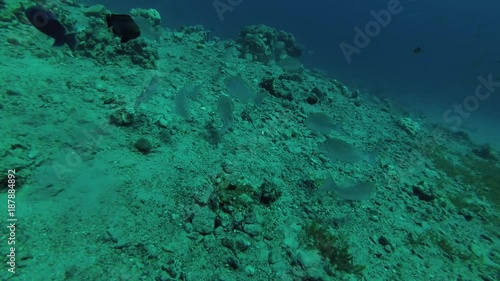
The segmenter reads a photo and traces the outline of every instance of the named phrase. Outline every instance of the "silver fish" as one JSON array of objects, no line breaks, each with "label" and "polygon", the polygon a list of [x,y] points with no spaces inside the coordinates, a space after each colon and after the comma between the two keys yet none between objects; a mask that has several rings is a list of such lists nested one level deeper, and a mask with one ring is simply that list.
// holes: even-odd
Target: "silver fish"
[{"label": "silver fish", "polygon": [[143,91],[140,96],[138,96],[134,105],[134,108],[136,108],[144,101],[149,99],[155,94],[156,94],[159,82],[159,77],[156,75],[154,75],[150,81],[146,89],[144,90]]},{"label": "silver fish", "polygon": [[376,189],[374,183],[370,182],[346,182],[341,185],[336,184],[331,176],[328,172],[326,182],[317,189],[321,192],[328,191],[334,191],[339,198],[343,200],[348,200],[357,201],[366,200],[370,198]]},{"label": "silver fish", "polygon": [[233,113],[234,107],[232,99],[228,96],[224,95],[221,95],[218,100],[218,112],[219,116],[223,122],[223,126],[220,131],[220,135],[224,134],[227,130],[231,128],[234,120],[233,117]]},{"label": "silver fish", "polygon": [[339,123],[334,122],[332,118],[327,115],[323,113],[313,113],[308,116],[304,122],[307,127],[312,131],[317,133],[321,133],[325,134],[329,133],[333,130],[339,131],[341,128],[341,124]]},{"label": "silver fish", "polygon": [[372,165],[376,165],[376,153],[372,152],[366,153],[361,151],[352,145],[342,140],[334,138],[326,140],[319,145],[319,149],[334,163],[339,160],[345,162],[353,164],[360,160],[364,160]]}]

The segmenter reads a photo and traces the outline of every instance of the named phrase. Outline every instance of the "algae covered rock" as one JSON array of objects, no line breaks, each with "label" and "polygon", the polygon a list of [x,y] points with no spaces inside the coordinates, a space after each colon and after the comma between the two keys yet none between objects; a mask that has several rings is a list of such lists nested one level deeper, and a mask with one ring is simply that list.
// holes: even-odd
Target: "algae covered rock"
[{"label": "algae covered rock", "polygon": [[242,57],[250,57],[254,60],[267,64],[273,61],[278,61],[287,57],[298,58],[302,55],[303,47],[298,45],[293,34],[284,31],[280,31],[265,25],[251,25],[243,28],[238,39],[239,49]]},{"label": "algae covered rock", "polygon": [[421,130],[421,126],[420,123],[417,122],[410,118],[400,118],[400,119],[396,121],[396,125],[402,129],[410,135],[413,136],[417,135]]},{"label": "algae covered rock", "polygon": [[137,8],[131,10],[130,14],[133,18],[138,16],[142,17],[146,19],[150,22],[153,27],[159,26],[161,22],[161,18],[160,14],[157,10],[153,9],[147,9]]},{"label": "algae covered rock", "polygon": [[104,17],[108,11],[105,7],[105,6],[99,4],[97,5],[93,5],[89,7],[84,8],[83,12],[84,14],[85,15],[89,17],[99,17],[104,18]]}]

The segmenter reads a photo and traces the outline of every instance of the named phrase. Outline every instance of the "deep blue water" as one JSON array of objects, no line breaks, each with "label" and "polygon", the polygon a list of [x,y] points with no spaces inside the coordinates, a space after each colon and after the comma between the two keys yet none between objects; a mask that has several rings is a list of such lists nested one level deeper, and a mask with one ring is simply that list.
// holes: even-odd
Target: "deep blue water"
[{"label": "deep blue water", "polygon": [[[390,23],[371,39],[368,45],[352,56],[349,64],[338,46],[343,42],[354,46],[355,26],[364,29],[367,23],[374,20],[371,11],[387,10],[387,5],[393,1],[381,0],[321,1],[317,0],[305,1],[294,0],[282,1],[244,0],[231,11],[225,12],[223,22],[216,12],[212,0],[187,0],[143,1],[135,0],[121,1],[99,0],[115,12],[126,12],[133,7],[156,8],[162,15],[165,25],[172,28],[184,25],[202,24],[207,28],[214,28],[214,35],[223,38],[236,38],[241,28],[246,25],[261,23],[293,33],[312,55],[304,54],[303,61],[306,65],[329,71],[337,78],[349,84],[380,95],[394,97],[413,102],[439,104],[446,107],[462,103],[467,95],[473,95],[478,82],[477,77],[492,75],[496,81],[500,81],[500,42],[498,30],[500,26],[500,1],[490,0],[464,1],[435,1],[401,0],[399,4],[400,13],[392,15]],[[494,114],[500,111],[500,88],[479,105],[482,113]],[[424,51],[420,54],[414,54],[413,50],[419,46]],[[225,4],[229,0],[219,0]]]}]

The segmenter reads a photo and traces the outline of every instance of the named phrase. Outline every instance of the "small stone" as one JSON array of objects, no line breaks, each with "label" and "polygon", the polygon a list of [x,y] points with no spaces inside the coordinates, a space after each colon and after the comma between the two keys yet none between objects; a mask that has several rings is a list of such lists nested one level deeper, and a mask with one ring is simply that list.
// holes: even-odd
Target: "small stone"
[{"label": "small stone", "polygon": [[29,151],[28,156],[30,159],[34,159],[35,158],[39,155],[39,151],[35,149],[33,149]]},{"label": "small stone", "polygon": [[256,270],[253,266],[249,265],[245,268],[245,271],[248,277],[249,276],[254,276],[256,272]]},{"label": "small stone", "polygon": [[208,207],[204,207],[197,210],[194,215],[193,218],[192,222],[194,230],[195,231],[201,234],[204,234],[213,233],[215,228],[215,224],[216,214],[211,211]]},{"label": "small stone", "polygon": [[9,89],[7,90],[6,91],[6,95],[11,96],[19,96],[22,94],[18,91]]},{"label": "small stone", "polygon": [[410,135],[413,136],[417,135],[421,130],[421,126],[419,122],[412,120],[414,119],[408,118],[402,118],[396,121],[396,125]]},{"label": "small stone", "polygon": [[107,9],[102,5],[97,4],[99,5],[94,5],[84,9],[83,13],[87,16],[92,17],[100,17],[106,13]]},{"label": "small stone", "polygon": [[483,256],[485,251],[478,245],[474,242],[469,245],[469,248],[473,254],[477,257],[479,257]]},{"label": "small stone", "polygon": [[321,257],[317,251],[307,250],[299,250],[297,254],[297,260],[302,267],[308,269],[306,268],[311,268],[320,267],[321,265]]},{"label": "small stone", "polygon": [[243,252],[247,250],[251,247],[252,243],[248,240],[243,238],[239,238],[241,239],[236,239],[235,243],[235,247],[240,251]]},{"label": "small stone", "polygon": [[115,125],[118,126],[128,126],[132,124],[134,120],[134,115],[129,110],[125,108],[123,108],[116,110],[110,117],[110,123]]},{"label": "small stone", "polygon": [[134,147],[140,152],[144,154],[146,154],[150,153],[153,148],[153,147],[150,141],[144,138],[141,138],[135,142]]},{"label": "small stone", "polygon": [[224,172],[228,174],[232,174],[233,172],[233,166],[231,162],[227,160],[222,163],[221,162],[221,166]]},{"label": "small stone", "polygon": [[163,118],[160,118],[158,121],[158,125],[163,128],[168,128],[168,121]]},{"label": "small stone", "polygon": [[378,242],[383,246],[384,250],[388,253],[392,252],[394,250],[393,247],[392,243],[384,236],[383,235],[378,238]]},{"label": "small stone", "polygon": [[392,251],[392,247],[390,245],[386,245],[385,244],[384,249],[387,253],[391,253]]},{"label": "small stone", "polygon": [[19,46],[21,44],[19,40],[17,38],[11,37],[7,39],[7,42],[14,46]]},{"label": "small stone", "polygon": [[261,225],[257,224],[245,224],[243,227],[244,232],[250,235],[255,236],[261,234],[263,230]]},{"label": "small stone", "polygon": [[308,104],[313,105],[317,103],[318,102],[318,98],[314,95],[309,95],[311,96],[308,96],[306,100]]},{"label": "small stone", "polygon": [[106,92],[107,89],[101,84],[96,84],[95,87],[96,90],[100,92]]}]

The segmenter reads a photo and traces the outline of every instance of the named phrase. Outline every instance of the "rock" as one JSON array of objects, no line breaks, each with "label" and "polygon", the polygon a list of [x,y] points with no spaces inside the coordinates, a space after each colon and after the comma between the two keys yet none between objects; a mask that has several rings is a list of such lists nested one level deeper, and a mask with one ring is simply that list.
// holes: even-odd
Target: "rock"
[{"label": "rock", "polygon": [[169,123],[168,122],[164,117],[160,117],[157,122],[158,126],[162,127],[163,128],[167,128],[169,127]]},{"label": "rock", "polygon": [[159,26],[161,22],[161,17],[159,12],[155,9],[149,9],[135,8],[137,9],[132,9],[130,13],[131,16],[140,16],[148,20],[153,26],[154,27]]},{"label": "rock", "polygon": [[224,172],[228,174],[232,174],[234,170],[234,165],[228,160],[226,160],[221,163],[221,167]]},{"label": "rock", "polygon": [[102,5],[98,4],[89,7],[83,10],[83,12],[86,16],[93,17],[97,17],[101,18],[109,11]]},{"label": "rock", "polygon": [[246,224],[242,226],[244,227],[243,228],[244,232],[250,235],[254,236],[259,235],[262,233],[263,229],[261,225],[257,224]]},{"label": "rock", "polygon": [[432,201],[436,198],[435,194],[433,194],[432,190],[429,189],[422,185],[414,185],[412,189],[413,195],[418,197],[420,200],[425,201]]},{"label": "rock", "polygon": [[270,205],[276,201],[281,195],[282,193],[275,184],[265,181],[260,187],[260,201],[261,203],[266,205]]},{"label": "rock", "polygon": [[192,222],[195,231],[201,234],[206,234],[214,232],[215,226],[216,213],[212,212],[208,207],[204,207],[197,210],[194,215]]},{"label": "rock", "polygon": [[420,123],[417,122],[410,118],[402,118],[396,121],[396,125],[402,129],[410,135],[413,136],[417,135],[421,129],[421,127]]},{"label": "rock", "polygon": [[110,123],[117,126],[129,126],[133,123],[134,119],[134,116],[132,112],[125,108],[120,108],[110,115]]},{"label": "rock", "polygon": [[280,31],[265,25],[251,25],[243,28],[238,39],[239,47],[241,53],[240,56],[245,57],[250,54],[254,61],[255,60],[267,64],[278,59],[289,57],[294,58],[298,58],[302,55],[303,48],[298,45],[295,40],[293,34],[282,31]]},{"label": "rock", "polygon": [[249,239],[246,238],[241,235],[237,236],[234,241],[235,247],[238,251],[243,252],[247,250],[251,247],[252,244]]},{"label": "rock", "polygon": [[303,268],[320,268],[321,266],[321,260],[322,258],[317,251],[307,250],[299,250],[297,254],[297,260]]},{"label": "rock", "polygon": [[7,96],[21,96],[21,93],[19,91],[10,89],[7,89],[5,92]]}]

